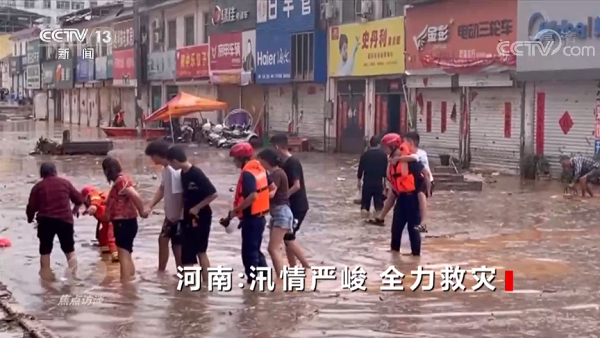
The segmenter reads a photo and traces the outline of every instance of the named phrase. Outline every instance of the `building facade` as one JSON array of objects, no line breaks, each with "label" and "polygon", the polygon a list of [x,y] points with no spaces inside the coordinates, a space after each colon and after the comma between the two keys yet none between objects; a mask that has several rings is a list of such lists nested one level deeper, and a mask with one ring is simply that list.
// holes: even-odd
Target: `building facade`
[{"label": "building facade", "polygon": [[551,166],[551,172],[558,176],[561,171],[558,156],[579,154],[590,155],[598,154],[600,147],[600,62],[600,18],[597,4],[587,1],[573,1],[567,6],[558,2],[544,0],[540,1],[526,1],[520,0],[518,4],[517,36],[519,41],[528,41],[540,38],[542,34],[553,34],[552,44],[547,44],[549,52],[542,54],[539,49],[535,55],[525,50],[517,56],[517,78],[524,82],[524,122],[527,132],[525,140],[526,150],[530,153],[546,156]]},{"label": "building facade", "polygon": [[[210,22],[209,7],[209,1],[184,1],[174,6],[147,11],[148,21],[149,52],[146,64],[149,103],[152,111],[156,110],[178,93],[183,92],[211,99],[217,99],[217,90],[209,81],[209,54],[207,26]],[[218,112],[204,112],[198,116],[218,123]]]},{"label": "building facade", "polygon": [[[499,2],[483,1],[439,2],[414,6],[406,10],[406,52],[407,84],[411,104],[411,118],[421,137],[422,146],[433,156],[447,154],[459,159],[466,166],[470,165],[511,172],[519,171],[524,131],[521,125],[522,100],[522,90],[511,77],[516,67],[516,56],[509,54],[499,54],[497,46],[502,40],[511,43],[516,40],[517,18],[517,0]],[[473,18],[472,12],[477,12],[477,18]]]},{"label": "building facade", "polygon": [[[98,6],[99,1],[79,0],[44,0],[40,1],[28,0],[0,0],[0,7],[5,6],[38,14],[45,17],[44,24],[51,26],[57,27],[61,24],[59,18],[63,16],[76,11],[94,6]],[[102,1],[103,5],[107,1]]]},{"label": "building facade", "polygon": [[318,25],[320,12],[317,0],[295,0],[290,2],[276,1],[258,1],[256,7],[257,16],[256,39],[256,83],[263,86],[266,97],[265,111],[269,133],[286,132],[307,138],[311,147],[318,150],[325,150],[325,135],[326,117],[324,113],[327,73],[327,32]]},{"label": "building facade", "polygon": [[336,134],[337,151],[359,153],[363,151],[367,137],[388,132],[401,132],[406,129],[407,113],[406,96],[403,79],[405,70],[404,51],[404,17],[400,16],[376,19],[370,15],[371,10],[362,9],[366,18],[361,18],[361,22],[357,22],[330,27],[329,38],[329,99],[335,103],[335,128],[330,129],[330,134]]},{"label": "building facade", "polygon": [[255,124],[260,122],[257,132],[261,133],[264,120],[265,100],[265,94],[263,88],[255,83],[256,57],[256,16],[257,0],[211,0],[209,4],[211,16],[210,22],[207,26],[209,34],[209,48],[210,56],[209,71],[210,81],[217,86],[217,96],[219,100],[227,103],[229,110],[240,108],[247,110],[252,116]]}]

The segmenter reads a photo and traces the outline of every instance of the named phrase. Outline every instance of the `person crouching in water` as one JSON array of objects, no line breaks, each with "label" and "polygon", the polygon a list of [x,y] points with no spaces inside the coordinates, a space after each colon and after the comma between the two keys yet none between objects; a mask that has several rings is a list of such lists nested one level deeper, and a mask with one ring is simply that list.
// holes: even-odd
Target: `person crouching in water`
[{"label": "person crouching in water", "polygon": [[357,187],[361,192],[361,213],[364,217],[368,217],[372,199],[375,210],[377,216],[384,207],[384,190],[388,160],[386,154],[380,147],[380,140],[376,135],[370,138],[370,149],[365,152],[360,159],[357,174],[358,182]]},{"label": "person crouching in water", "polygon": [[138,224],[137,220],[138,214],[143,218],[147,218],[148,214],[144,211],[144,205],[141,198],[135,189],[132,180],[123,173],[120,164],[116,158],[108,157],[102,161],[102,167],[105,175],[108,181],[112,186],[107,199],[106,206],[107,219],[113,224],[115,240],[118,251],[121,280],[126,281],[130,280],[135,274],[135,266],[131,255],[133,251],[133,245],[138,229]]},{"label": "person crouching in water", "polygon": [[[53,247],[54,236],[58,236],[61,248],[67,259],[69,268],[75,270],[77,263],[74,246],[74,215],[79,216],[79,210],[83,204],[83,199],[81,195],[68,180],[58,177],[56,168],[53,163],[47,162],[41,165],[40,170],[41,181],[34,185],[30,193],[29,200],[26,210],[28,223],[32,223],[37,217],[37,235],[39,239],[40,267],[40,276],[51,278],[50,257]],[[75,207],[70,207],[72,202]]]},{"label": "person crouching in water", "polygon": [[266,223],[265,216],[270,210],[270,190],[275,192],[276,188],[263,166],[254,158],[254,149],[249,143],[243,142],[233,146],[230,151],[230,155],[234,160],[236,167],[240,168],[241,172],[235,192],[233,206],[228,215],[229,220],[237,216],[240,220],[240,224],[242,240],[242,259],[248,283],[251,283],[258,273],[251,268],[267,267],[266,259],[261,250],[261,245]]},{"label": "person crouching in water", "polygon": [[110,254],[111,258],[113,262],[118,262],[118,250],[115,242],[113,225],[108,219],[106,213],[106,198],[105,194],[90,186],[87,186],[82,189],[81,194],[83,198],[86,209],[85,214],[95,217],[98,222],[97,229],[97,238],[102,254]]},{"label": "person crouching in water", "polygon": [[[391,251],[396,252],[400,251],[401,238],[403,230],[407,225],[411,246],[411,252],[413,256],[420,256],[421,246],[421,236],[417,228],[420,223],[421,219],[418,194],[424,189],[423,183],[429,191],[429,174],[424,168],[423,164],[414,160],[410,162],[398,161],[391,161],[388,167],[388,172],[387,176],[392,188],[389,193],[380,219],[395,205],[393,215],[392,228]],[[400,135],[391,133],[385,135],[382,140],[386,153],[392,158],[403,156],[409,156],[411,153],[411,146],[407,142],[403,143]]]},{"label": "person crouching in water", "polygon": [[[270,232],[268,250],[271,257],[276,274],[280,276],[284,265],[281,250],[284,245],[284,238],[286,234],[293,232],[294,221],[294,217],[289,204],[289,185],[287,176],[285,172],[281,167],[282,161],[277,151],[271,148],[267,148],[260,152],[257,157],[262,166],[270,173],[271,179],[277,190],[271,191],[270,210],[271,217],[269,226]],[[287,246],[298,246],[296,241],[290,241]],[[300,250],[293,247],[294,251]]]}]

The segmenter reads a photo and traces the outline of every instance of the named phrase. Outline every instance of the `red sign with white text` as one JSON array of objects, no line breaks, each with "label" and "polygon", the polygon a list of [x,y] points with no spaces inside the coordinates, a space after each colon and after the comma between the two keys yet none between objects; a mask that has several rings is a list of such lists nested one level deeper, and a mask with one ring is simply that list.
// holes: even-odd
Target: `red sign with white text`
[{"label": "red sign with white text", "polygon": [[177,78],[203,78],[209,76],[209,44],[196,45],[198,46],[185,47],[178,49],[176,56],[177,61],[176,70]]},{"label": "red sign with white text", "polygon": [[113,51],[113,80],[134,80],[135,78],[134,49],[129,49],[127,50],[123,50]]},{"label": "red sign with white text", "polygon": [[235,33],[210,35],[210,71],[219,71],[238,70],[242,68],[242,32],[237,32]]}]

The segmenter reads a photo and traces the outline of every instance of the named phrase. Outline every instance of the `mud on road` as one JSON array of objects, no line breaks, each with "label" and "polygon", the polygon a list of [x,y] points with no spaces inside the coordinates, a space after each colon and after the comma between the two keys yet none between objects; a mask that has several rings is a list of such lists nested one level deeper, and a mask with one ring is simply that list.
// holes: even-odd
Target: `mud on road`
[{"label": "mud on road", "polygon": [[[40,136],[61,137],[62,126],[28,122],[0,123],[0,172],[2,235],[12,239],[13,247],[1,250],[2,280],[26,309],[63,337],[351,337],[547,337],[593,337],[598,334],[600,254],[597,243],[600,236],[597,221],[600,215],[600,199],[565,201],[557,185],[543,182],[532,186],[521,186],[514,178],[500,179],[480,193],[437,192],[432,200],[429,233],[424,238],[423,255],[420,259],[387,253],[390,227],[376,227],[364,224],[352,200],[355,194],[355,160],[348,156],[325,154],[298,154],[303,163],[311,209],[298,237],[314,266],[361,267],[368,272],[365,292],[342,290],[340,281],[319,283],[319,291],[257,294],[236,288],[235,272],[242,271],[239,232],[228,236],[215,221],[227,212],[238,173],[224,150],[191,147],[188,153],[213,181],[220,195],[213,207],[215,214],[209,248],[210,263],[234,268],[234,289],[228,293],[177,291],[172,261],[167,275],[156,274],[157,241],[163,215],[157,214],[141,221],[133,252],[138,274],[134,283],[125,287],[118,282],[118,268],[112,264],[103,262],[91,242],[95,234],[95,221],[84,216],[76,221],[76,249],[81,270],[78,281],[62,277],[66,262],[57,244],[52,256],[55,271],[59,280],[53,283],[41,282],[38,276],[38,245],[34,225],[27,224],[24,209],[30,189],[37,178],[39,163],[50,159],[56,162],[60,172],[79,188],[90,183],[107,189],[100,165],[101,158],[87,157],[44,158],[27,156]],[[465,282],[466,291],[441,292],[438,275],[434,291],[382,292],[380,274],[392,265],[407,275],[403,284],[406,289],[415,281],[410,272],[420,265],[439,271],[446,265],[459,266],[466,270],[484,266],[497,268],[496,291],[471,291],[475,281],[468,272]],[[155,178],[161,171],[143,156],[145,141],[116,141],[113,153],[138,183],[143,197],[148,201],[160,182]],[[97,129],[72,127],[73,140],[103,137]],[[504,270],[513,270],[515,292],[504,292]],[[403,252],[409,251],[406,234],[402,243]]]}]

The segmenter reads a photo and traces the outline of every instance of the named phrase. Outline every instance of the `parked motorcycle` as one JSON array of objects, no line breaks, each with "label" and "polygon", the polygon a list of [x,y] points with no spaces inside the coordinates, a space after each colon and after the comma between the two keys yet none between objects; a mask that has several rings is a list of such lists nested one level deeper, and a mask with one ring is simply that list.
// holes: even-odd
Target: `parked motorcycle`
[{"label": "parked motorcycle", "polygon": [[258,140],[258,135],[252,130],[253,126],[253,120],[251,115],[246,110],[240,109],[234,109],[225,117],[220,138],[216,141],[216,146],[220,148],[230,148],[234,145],[241,142],[248,142],[252,144],[256,144]]}]

